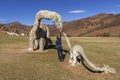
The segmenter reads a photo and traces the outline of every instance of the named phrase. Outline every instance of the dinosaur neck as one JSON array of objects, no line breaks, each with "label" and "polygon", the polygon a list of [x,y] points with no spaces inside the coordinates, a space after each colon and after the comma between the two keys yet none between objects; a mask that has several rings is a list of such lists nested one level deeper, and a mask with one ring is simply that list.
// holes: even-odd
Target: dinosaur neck
[{"label": "dinosaur neck", "polygon": [[67,36],[66,33],[63,32],[63,34],[65,38],[69,48],[71,51],[71,45],[70,41]]}]

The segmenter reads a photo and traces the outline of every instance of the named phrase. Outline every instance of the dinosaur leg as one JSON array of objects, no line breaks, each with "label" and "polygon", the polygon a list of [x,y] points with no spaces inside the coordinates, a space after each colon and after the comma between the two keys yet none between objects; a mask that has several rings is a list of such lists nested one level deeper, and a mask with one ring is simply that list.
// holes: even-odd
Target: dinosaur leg
[{"label": "dinosaur leg", "polygon": [[75,55],[73,55],[73,61],[71,65],[74,66],[75,66],[75,65],[77,62],[77,56]]}]

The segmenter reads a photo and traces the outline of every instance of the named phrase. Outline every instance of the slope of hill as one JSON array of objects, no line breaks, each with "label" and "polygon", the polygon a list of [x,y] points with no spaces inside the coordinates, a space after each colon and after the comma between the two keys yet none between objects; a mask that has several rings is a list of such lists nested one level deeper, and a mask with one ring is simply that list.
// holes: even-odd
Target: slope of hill
[{"label": "slope of hill", "polygon": [[11,23],[5,24],[1,24],[0,30],[11,32],[14,32],[20,34],[22,33],[29,34],[31,27],[26,25],[24,25],[18,22],[13,22]]},{"label": "slope of hill", "polygon": [[[120,14],[115,14],[117,15],[111,14],[100,14],[90,17],[82,19],[72,21],[68,22],[64,22],[63,25],[63,31],[67,33],[69,37],[70,36],[105,36],[107,37],[112,36],[116,37],[120,36],[120,31],[119,33],[120,29]],[[56,33],[57,32],[55,28],[56,27],[51,27],[51,33],[53,36],[55,32]]]},{"label": "slope of hill", "polygon": [[0,22],[0,31],[4,25],[5,24],[1,24]]}]

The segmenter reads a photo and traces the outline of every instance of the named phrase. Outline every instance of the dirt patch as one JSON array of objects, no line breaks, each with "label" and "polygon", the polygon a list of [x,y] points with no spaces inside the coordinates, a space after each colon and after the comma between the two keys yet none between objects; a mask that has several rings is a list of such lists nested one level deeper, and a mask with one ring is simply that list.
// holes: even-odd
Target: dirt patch
[{"label": "dirt patch", "polygon": [[46,50],[40,51],[42,50],[37,50],[33,51],[29,51],[27,52],[39,53],[45,53],[49,51],[50,50]]},{"label": "dirt patch", "polygon": [[83,65],[79,66],[81,65],[71,66],[68,61],[69,60],[66,60],[60,64],[63,64],[60,66],[62,66],[66,69],[75,74],[80,75],[85,75],[83,76],[88,75],[87,71],[86,73],[85,70],[83,70],[81,66]]}]

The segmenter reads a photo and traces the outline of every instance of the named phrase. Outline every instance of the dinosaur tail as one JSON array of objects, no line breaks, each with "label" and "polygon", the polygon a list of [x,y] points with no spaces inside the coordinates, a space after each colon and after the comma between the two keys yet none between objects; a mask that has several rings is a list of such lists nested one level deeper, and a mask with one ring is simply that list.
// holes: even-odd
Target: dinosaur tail
[{"label": "dinosaur tail", "polygon": [[115,69],[111,67],[107,66],[109,65],[104,65],[104,66],[100,68],[101,67],[96,67],[87,57],[82,47],[78,45],[75,45],[74,48],[76,48],[83,58],[83,59],[85,62],[86,63],[83,65],[87,64],[89,68],[89,70],[93,71],[94,72],[102,72],[116,74],[117,73]]}]

